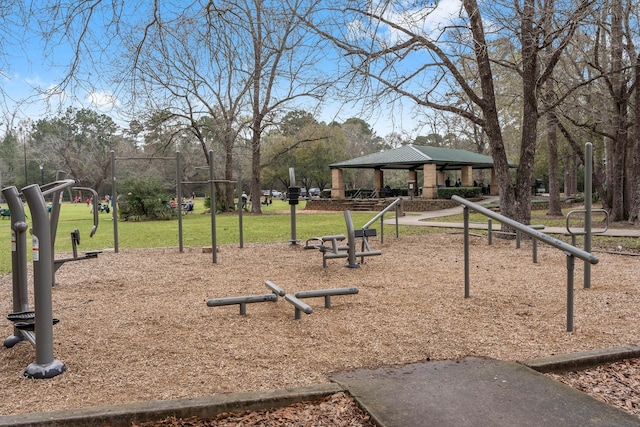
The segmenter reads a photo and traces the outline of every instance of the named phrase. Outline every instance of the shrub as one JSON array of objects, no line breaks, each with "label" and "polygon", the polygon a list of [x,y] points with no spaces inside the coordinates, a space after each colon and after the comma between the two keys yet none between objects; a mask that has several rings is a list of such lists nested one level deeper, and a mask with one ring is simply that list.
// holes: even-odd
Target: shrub
[{"label": "shrub", "polygon": [[118,199],[119,217],[123,220],[147,220],[170,219],[174,214],[169,205],[169,201],[174,190],[173,188],[168,188],[153,180],[133,178],[124,182],[120,187]]},{"label": "shrub", "polygon": [[454,195],[468,199],[476,198],[481,196],[481,187],[443,187],[437,189],[437,195],[439,199],[450,199]]}]

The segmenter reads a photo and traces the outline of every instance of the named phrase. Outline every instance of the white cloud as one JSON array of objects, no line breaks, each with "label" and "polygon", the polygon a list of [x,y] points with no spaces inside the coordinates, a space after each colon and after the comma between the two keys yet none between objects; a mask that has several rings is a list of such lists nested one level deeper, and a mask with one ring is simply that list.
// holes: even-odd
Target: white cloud
[{"label": "white cloud", "polygon": [[104,91],[92,91],[87,94],[86,99],[95,107],[101,110],[110,110],[118,105],[118,101],[116,97],[112,93]]},{"label": "white cloud", "polygon": [[[393,4],[390,8],[388,3],[384,2],[384,9],[379,5],[373,5],[373,9],[374,13],[379,14],[387,21],[397,24],[398,26],[416,34],[420,34],[428,37],[435,36],[434,33],[442,31],[444,27],[451,24],[459,15],[461,7],[461,0],[442,0],[440,1],[427,2],[413,1],[403,1]],[[387,25],[384,36],[391,45],[400,42],[406,38],[403,32],[397,30]]]}]

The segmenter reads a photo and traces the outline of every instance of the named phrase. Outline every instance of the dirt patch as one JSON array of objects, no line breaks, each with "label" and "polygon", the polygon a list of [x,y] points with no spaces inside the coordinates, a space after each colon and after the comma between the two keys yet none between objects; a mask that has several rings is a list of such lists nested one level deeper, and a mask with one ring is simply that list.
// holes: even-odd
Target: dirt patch
[{"label": "dirt patch", "polygon": [[[55,357],[65,363],[68,372],[48,380],[28,380],[21,377],[24,370],[34,359],[34,349],[25,343],[0,351],[0,414],[9,414],[79,408],[141,401],[196,397],[232,392],[296,387],[327,382],[330,372],[477,355],[505,360],[525,359],[640,342],[639,320],[640,284],[637,280],[640,258],[600,253],[600,262],[592,268],[591,290],[581,289],[582,264],[576,261],[575,332],[566,333],[566,257],[561,251],[539,244],[537,265],[532,263],[529,243],[516,250],[514,242],[495,241],[489,248],[485,239],[471,238],[471,298],[464,299],[463,236],[457,233],[420,236],[405,236],[372,242],[373,249],[381,249],[383,256],[371,257],[358,269],[345,268],[345,259],[331,260],[323,270],[320,252],[285,243],[221,247],[217,265],[201,248],[144,250],[102,254],[95,260],[65,264],[55,275],[60,284],[53,289],[54,316],[61,320],[54,330]],[[247,305],[247,316],[239,316],[239,306],[206,307],[206,299],[268,293],[263,281],[271,280],[290,293],[302,290],[357,286],[360,293],[332,298],[332,308],[324,309],[322,298],[307,300],[315,312],[295,321],[293,307],[283,300]],[[11,313],[11,276],[0,277],[0,312]],[[0,322],[7,337],[13,329],[4,317]]]}]

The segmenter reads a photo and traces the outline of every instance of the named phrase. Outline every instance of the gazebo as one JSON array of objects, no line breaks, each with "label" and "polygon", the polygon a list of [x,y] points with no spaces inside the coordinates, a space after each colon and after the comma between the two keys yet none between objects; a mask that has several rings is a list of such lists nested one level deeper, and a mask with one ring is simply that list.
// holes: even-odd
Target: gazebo
[{"label": "gazebo", "polygon": [[493,168],[493,161],[492,157],[464,150],[427,146],[420,146],[408,145],[394,149],[371,154],[328,165],[332,171],[332,180],[331,195],[332,199],[345,199],[345,193],[343,175],[343,169],[373,169],[374,173],[373,186],[374,194],[381,194],[384,187],[384,170],[408,170],[407,184],[409,189],[417,196],[418,170],[423,170],[422,198],[437,199],[437,187],[445,185],[446,171],[460,171],[462,186],[468,187],[473,186],[472,169],[491,169],[490,195],[498,195],[497,178]]}]

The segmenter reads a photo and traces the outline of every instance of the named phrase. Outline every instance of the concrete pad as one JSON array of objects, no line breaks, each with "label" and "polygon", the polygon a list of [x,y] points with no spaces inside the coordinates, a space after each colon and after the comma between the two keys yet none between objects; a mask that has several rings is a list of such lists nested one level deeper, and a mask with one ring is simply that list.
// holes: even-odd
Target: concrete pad
[{"label": "concrete pad", "polygon": [[381,427],[422,427],[427,426],[450,427],[482,426],[503,427],[531,427],[535,426],[574,427],[596,426],[639,427],[640,420],[612,406],[597,400],[584,393],[549,378],[521,364],[480,358],[466,358],[459,361],[437,361],[333,374],[332,379],[346,389]]}]

